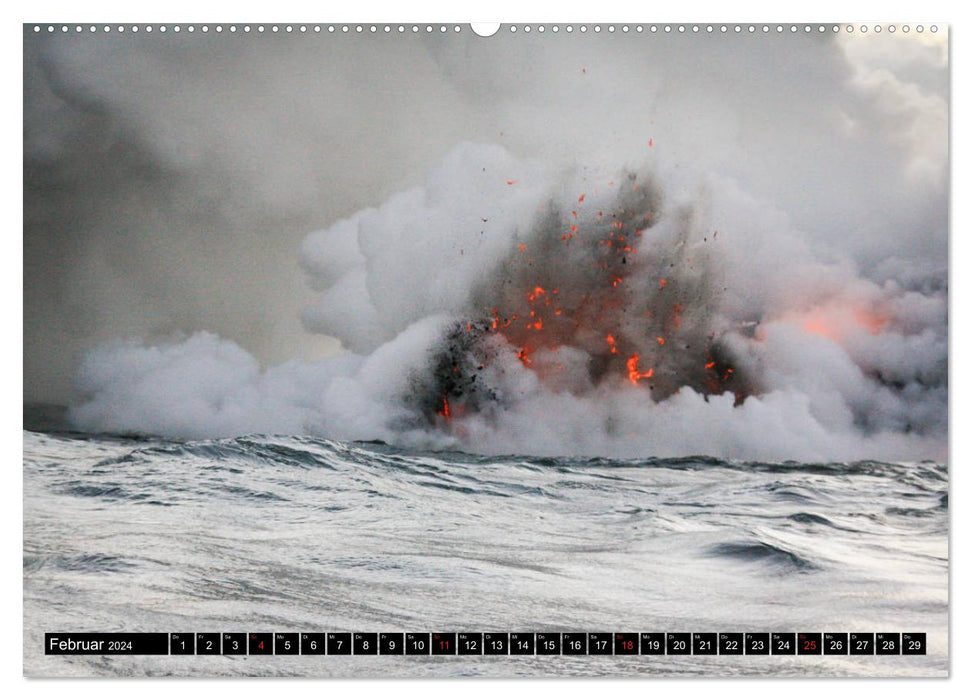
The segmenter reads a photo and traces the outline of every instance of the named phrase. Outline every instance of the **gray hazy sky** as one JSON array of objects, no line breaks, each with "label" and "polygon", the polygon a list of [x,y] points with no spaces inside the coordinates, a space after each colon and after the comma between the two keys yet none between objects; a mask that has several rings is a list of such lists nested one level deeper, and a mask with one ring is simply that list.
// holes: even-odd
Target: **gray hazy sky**
[{"label": "gray hazy sky", "polygon": [[641,166],[649,141],[665,148],[656,157],[730,175],[754,195],[777,204],[819,249],[847,249],[866,274],[899,274],[901,259],[920,277],[947,268],[946,231],[948,70],[945,38],[792,35],[500,34],[487,40],[470,34],[276,34],[35,34],[24,28],[24,399],[67,402],[77,364],[84,351],[116,337],[164,338],[205,328],[238,343],[265,363],[333,354],[337,341],[304,331],[299,314],[315,297],[297,259],[304,236],[421,181],[423,173],[459,141],[499,142],[518,156],[578,165]]}]

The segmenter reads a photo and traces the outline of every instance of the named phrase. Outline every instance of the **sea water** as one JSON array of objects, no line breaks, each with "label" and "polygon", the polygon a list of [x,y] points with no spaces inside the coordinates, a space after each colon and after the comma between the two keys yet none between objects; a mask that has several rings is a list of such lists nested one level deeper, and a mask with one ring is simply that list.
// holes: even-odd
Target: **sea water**
[{"label": "sea water", "polygon": [[[305,436],[260,436],[194,441],[24,431],[24,670],[29,676],[286,675],[323,677],[645,675],[943,676],[948,673],[948,470],[945,464],[864,462],[825,464],[728,462],[704,457],[631,460],[544,458],[417,452],[381,444],[343,443]],[[43,634],[64,631],[139,632],[557,632],[927,632],[927,656],[594,656],[420,657],[44,656]]]}]

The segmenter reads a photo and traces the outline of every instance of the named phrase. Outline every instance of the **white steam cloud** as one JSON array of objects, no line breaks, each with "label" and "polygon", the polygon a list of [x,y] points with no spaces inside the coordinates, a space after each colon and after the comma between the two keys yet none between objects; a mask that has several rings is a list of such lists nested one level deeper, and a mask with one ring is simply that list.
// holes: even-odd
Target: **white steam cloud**
[{"label": "white steam cloud", "polygon": [[[73,421],[83,429],[202,437],[262,433],[312,433],[335,439],[378,439],[410,446],[504,453],[637,457],[705,454],[728,458],[782,460],[947,459],[947,100],[930,78],[940,75],[936,49],[907,44],[912,59],[854,45],[809,47],[800,56],[826,52],[821,75],[806,74],[802,87],[822,92],[795,114],[781,100],[763,104],[764,130],[746,151],[736,140],[753,129],[751,105],[741,105],[731,87],[699,83],[680,92],[667,81],[685,72],[678,59],[645,69],[647,85],[617,121],[630,127],[598,155],[587,133],[579,134],[572,158],[556,154],[569,142],[554,120],[544,148],[460,142],[417,184],[305,238],[299,259],[319,297],[302,315],[306,330],[339,338],[346,352],[318,362],[292,361],[267,368],[235,342],[202,331],[171,343],[115,342],[92,351],[81,363]],[[668,119],[667,93],[683,115],[701,86],[710,89],[695,106],[719,115],[719,128]],[[784,61],[762,77],[795,80],[792,63]],[[515,114],[516,123],[534,124],[537,114]],[[730,140],[718,153],[708,146]]]}]

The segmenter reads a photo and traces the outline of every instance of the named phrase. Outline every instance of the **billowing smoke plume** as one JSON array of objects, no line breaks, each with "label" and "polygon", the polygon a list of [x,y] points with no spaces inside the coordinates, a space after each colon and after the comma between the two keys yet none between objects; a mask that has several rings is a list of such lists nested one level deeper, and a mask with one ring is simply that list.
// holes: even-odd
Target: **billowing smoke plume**
[{"label": "billowing smoke plume", "polygon": [[909,288],[896,281],[875,282],[860,275],[848,259],[819,262],[781,214],[723,179],[700,179],[695,187],[669,193],[664,183],[676,179],[649,163],[640,169],[619,171],[553,170],[516,158],[499,146],[466,144],[456,147],[422,184],[306,238],[301,259],[321,297],[304,316],[309,329],[338,337],[350,352],[318,363],[289,363],[262,372],[256,361],[236,345],[204,333],[165,347],[118,345],[90,354],[80,373],[87,400],[73,413],[80,426],[198,436],[261,432],[312,432],[327,436],[496,452],[634,455],[714,454],[731,457],[822,459],[837,457],[941,457],[946,425],[946,298],[942,290]]},{"label": "billowing smoke plume", "polygon": [[[201,437],[274,432],[506,453],[638,456],[702,453],[728,457],[779,459],[947,459],[947,374],[948,77],[946,36],[840,34],[614,35],[393,35],[252,37],[163,35],[32,36],[25,36],[25,398],[64,401],[66,375],[77,374],[72,420],[83,429]],[[339,340],[344,352],[317,362],[285,358],[316,357]]]}]

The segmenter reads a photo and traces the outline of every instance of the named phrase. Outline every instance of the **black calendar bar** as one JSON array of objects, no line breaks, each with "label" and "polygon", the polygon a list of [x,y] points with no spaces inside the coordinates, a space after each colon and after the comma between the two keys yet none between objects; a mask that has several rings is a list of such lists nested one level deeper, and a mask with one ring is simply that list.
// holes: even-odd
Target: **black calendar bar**
[{"label": "black calendar bar", "polygon": [[874,632],[573,632],[248,632],[98,633],[45,633],[45,655],[220,655],[279,656],[283,655],[332,656],[496,656],[685,655],[807,656],[842,655],[927,655],[926,633]]}]

